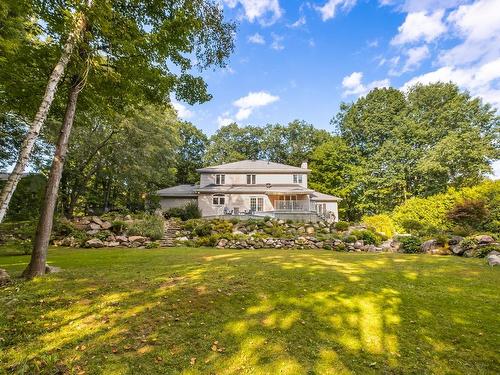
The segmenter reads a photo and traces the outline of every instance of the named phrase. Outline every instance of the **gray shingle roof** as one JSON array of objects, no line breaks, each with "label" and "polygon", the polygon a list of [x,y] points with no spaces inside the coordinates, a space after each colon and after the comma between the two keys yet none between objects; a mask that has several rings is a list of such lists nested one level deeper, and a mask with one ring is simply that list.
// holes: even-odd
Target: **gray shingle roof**
[{"label": "gray shingle roof", "polygon": [[307,169],[283,164],[262,160],[245,160],[241,161],[197,169],[198,172],[205,173],[303,173],[307,174],[311,171]]},{"label": "gray shingle roof", "polygon": [[253,193],[270,194],[275,193],[298,194],[309,194],[313,192],[313,190],[305,188],[299,185],[295,184],[274,184],[269,187],[265,185],[215,185],[211,184],[195,190],[202,193]]},{"label": "gray shingle roof", "polygon": [[326,194],[314,191],[311,197],[311,200],[314,201],[339,201],[343,200],[341,198]]},{"label": "gray shingle roof", "polygon": [[157,191],[157,195],[159,196],[174,197],[197,197],[197,194],[195,190],[198,186],[199,185],[179,185],[175,186],[163,189]]}]

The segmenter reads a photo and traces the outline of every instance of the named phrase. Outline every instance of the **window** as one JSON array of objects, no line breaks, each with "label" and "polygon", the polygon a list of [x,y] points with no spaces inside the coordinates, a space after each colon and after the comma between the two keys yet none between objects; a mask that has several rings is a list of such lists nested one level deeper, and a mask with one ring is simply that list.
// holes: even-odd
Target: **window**
[{"label": "window", "polygon": [[258,212],[262,212],[263,210],[263,204],[264,206],[263,198],[257,197],[251,197],[250,200],[250,207],[251,211]]},{"label": "window", "polygon": [[247,178],[247,184],[256,184],[256,175],[248,175],[246,176]]},{"label": "window", "polygon": [[215,177],[216,185],[224,185],[225,183],[225,175],[221,174],[219,174],[215,175],[216,179]]},{"label": "window", "polygon": [[225,203],[225,196],[223,195],[215,195],[212,197],[213,201],[213,205],[224,205]]},{"label": "window", "polygon": [[297,174],[293,175],[293,183],[300,183],[298,184],[302,183],[303,179],[302,181],[302,175],[298,175]]}]

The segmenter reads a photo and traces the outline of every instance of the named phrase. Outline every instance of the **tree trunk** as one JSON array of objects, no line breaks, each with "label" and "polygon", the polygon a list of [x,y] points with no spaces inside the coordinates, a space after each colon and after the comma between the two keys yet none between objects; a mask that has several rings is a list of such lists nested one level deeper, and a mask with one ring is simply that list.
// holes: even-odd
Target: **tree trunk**
[{"label": "tree trunk", "polygon": [[[42,101],[28,132],[22,144],[17,161],[4,186],[0,195],[0,224],[5,217],[10,201],[24,170],[27,165],[36,140],[47,117],[57,89],[58,84],[71,57],[73,51],[86,26],[86,19],[83,12],[79,12],[76,18],[74,29],[69,35],[67,40],[63,47],[61,55],[49,78]],[[92,1],[88,0],[86,6],[90,6]]]},{"label": "tree trunk", "polygon": [[76,110],[77,99],[82,87],[80,79],[74,79],[73,84],[70,90],[66,110],[57,143],[53,161],[49,175],[45,193],[44,201],[37,229],[34,246],[29,265],[23,273],[23,277],[30,278],[44,274],[46,265],[47,252],[53,225],[54,212],[57,200],[58,190],[62,174],[65,159],[68,149],[68,142],[73,123]]}]

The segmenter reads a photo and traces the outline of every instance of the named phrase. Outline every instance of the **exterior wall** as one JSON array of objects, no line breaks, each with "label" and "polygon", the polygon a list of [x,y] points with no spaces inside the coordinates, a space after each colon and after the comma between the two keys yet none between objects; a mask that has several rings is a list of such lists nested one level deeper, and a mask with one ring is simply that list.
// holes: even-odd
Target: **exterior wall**
[{"label": "exterior wall", "polygon": [[[252,173],[256,175],[256,184],[264,185],[268,183],[273,184],[293,184],[293,177],[294,173],[286,174],[274,174]],[[246,185],[247,183],[246,177],[248,173],[242,174],[236,174],[220,173],[225,175],[225,185]],[[200,176],[200,188],[211,184],[215,184],[215,174],[202,173]],[[302,183],[297,184],[306,188],[307,188],[307,174],[302,172]]]},{"label": "exterior wall", "polygon": [[180,208],[185,206],[190,203],[197,203],[197,198],[174,197],[161,197],[160,200],[160,204],[161,210],[167,210],[171,208]]},{"label": "exterior wall", "polygon": [[225,207],[231,210],[237,207],[241,212],[250,210],[250,198],[253,197],[263,198],[263,213],[275,210],[268,196],[264,194],[225,194],[225,205],[221,206],[216,206],[212,204],[212,200],[213,194],[200,194],[198,200],[198,206],[202,212],[202,216],[206,216],[223,215]]},{"label": "exterior wall", "polygon": [[321,204],[326,204],[326,210],[327,212],[331,212],[333,214],[335,218],[335,222],[339,221],[338,210],[338,202],[325,201],[325,202],[318,201],[314,201],[314,203],[312,203],[312,205],[316,203]]}]

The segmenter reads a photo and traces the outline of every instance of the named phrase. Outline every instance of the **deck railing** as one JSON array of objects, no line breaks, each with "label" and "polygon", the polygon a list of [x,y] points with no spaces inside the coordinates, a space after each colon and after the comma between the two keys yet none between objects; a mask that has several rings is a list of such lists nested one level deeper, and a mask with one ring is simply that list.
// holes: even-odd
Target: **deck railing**
[{"label": "deck railing", "polygon": [[308,201],[302,200],[277,200],[273,203],[275,203],[275,207],[274,207],[276,211],[308,211],[310,210],[309,203]]}]

